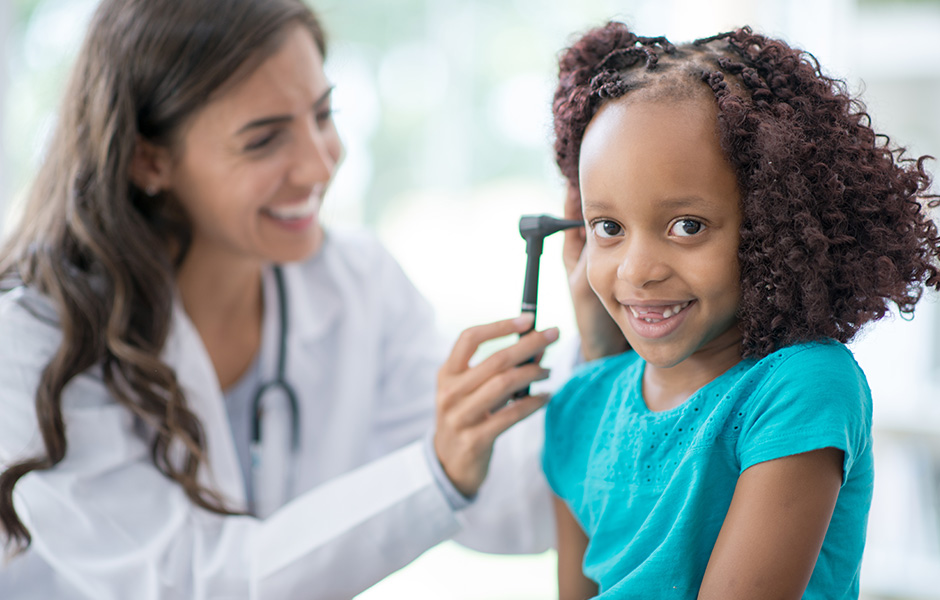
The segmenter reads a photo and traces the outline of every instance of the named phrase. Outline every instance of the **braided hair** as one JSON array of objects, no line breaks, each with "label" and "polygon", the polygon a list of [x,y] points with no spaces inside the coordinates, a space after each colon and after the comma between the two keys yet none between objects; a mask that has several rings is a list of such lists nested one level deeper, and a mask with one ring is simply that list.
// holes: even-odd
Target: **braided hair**
[{"label": "braided hair", "polygon": [[556,161],[568,184],[568,202],[580,206],[578,166],[581,142],[587,126],[602,104],[642,88],[678,98],[710,92],[717,104],[720,145],[737,175],[742,216],[738,254],[741,277],[740,319],[743,355],[758,358],[795,343],[827,337],[848,343],[865,324],[883,317],[894,303],[903,317],[911,315],[926,286],[940,290],[940,235],[927,210],[940,204],[937,196],[929,193],[931,179],[924,165],[929,156],[910,158],[886,136],[876,133],[863,104],[847,92],[844,82],[825,76],[814,56],[744,28],[676,46],[662,37],[638,37],[623,24],[613,22],[588,32],[561,55],[558,86],[553,101]]}]

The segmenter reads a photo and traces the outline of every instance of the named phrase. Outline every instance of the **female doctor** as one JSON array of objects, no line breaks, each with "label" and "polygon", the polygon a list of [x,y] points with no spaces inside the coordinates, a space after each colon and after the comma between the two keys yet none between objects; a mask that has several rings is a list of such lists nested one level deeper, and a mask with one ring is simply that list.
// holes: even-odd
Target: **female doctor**
[{"label": "female doctor", "polygon": [[539,439],[511,433],[494,445],[497,436],[544,404],[545,397],[531,396],[503,405],[513,391],[547,375],[537,362],[523,364],[555,339],[557,330],[534,332],[471,368],[470,358],[483,340],[527,331],[531,323],[520,317],[464,331],[445,362],[428,307],[390,256],[369,236],[323,230],[317,215],[342,151],[330,114],[330,84],[323,72],[324,36],[315,17],[301,0],[102,0],[77,61],[51,145],[25,209],[0,258],[5,291],[0,302],[0,523],[10,559],[0,568],[0,596],[8,600],[26,598],[350,598],[443,540],[455,538],[484,551],[543,551],[552,541],[550,506],[538,469]]}]

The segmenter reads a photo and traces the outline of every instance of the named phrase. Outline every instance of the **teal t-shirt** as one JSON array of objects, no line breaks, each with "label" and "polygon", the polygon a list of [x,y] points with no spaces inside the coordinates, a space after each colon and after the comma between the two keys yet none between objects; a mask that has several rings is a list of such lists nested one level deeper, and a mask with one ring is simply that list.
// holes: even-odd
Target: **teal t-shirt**
[{"label": "teal t-shirt", "polygon": [[547,406],[543,466],[552,489],[565,501],[589,538],[583,566],[585,574],[599,584],[600,598],[695,599],[740,473],[756,463],[832,446],[844,452],[843,483],[824,543],[803,599],[857,598],[860,567],[873,485],[871,438],[871,394],[863,373],[846,347],[834,341],[789,346],[760,360],[744,360],[696,392],[682,405],[664,412],[650,412],[643,399],[641,383],[646,362],[633,351],[584,365]]}]

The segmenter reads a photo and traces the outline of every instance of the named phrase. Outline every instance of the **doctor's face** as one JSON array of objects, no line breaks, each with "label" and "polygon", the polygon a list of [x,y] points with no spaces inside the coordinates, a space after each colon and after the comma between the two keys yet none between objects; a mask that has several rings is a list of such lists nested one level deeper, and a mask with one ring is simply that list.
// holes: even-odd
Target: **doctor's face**
[{"label": "doctor's face", "polygon": [[186,129],[163,188],[177,198],[190,219],[193,237],[187,260],[200,253],[214,261],[273,262],[279,263],[303,260],[318,252],[324,235],[318,216],[322,200],[343,151],[331,117],[330,85],[324,73],[322,57],[309,31],[298,24],[287,31],[279,48],[245,78],[213,99],[193,117]]}]

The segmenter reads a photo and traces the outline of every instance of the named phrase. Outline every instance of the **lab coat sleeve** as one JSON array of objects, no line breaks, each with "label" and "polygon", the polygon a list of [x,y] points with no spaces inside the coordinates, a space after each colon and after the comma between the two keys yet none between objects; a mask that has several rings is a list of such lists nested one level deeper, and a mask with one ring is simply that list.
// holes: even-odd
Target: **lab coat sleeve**
[{"label": "lab coat sleeve", "polygon": [[302,597],[318,600],[350,598],[416,558],[427,549],[451,537],[460,527],[445,499],[428,473],[420,442],[415,442],[391,454],[325,484],[289,504],[265,521],[254,550],[258,587],[257,598],[289,598]]},{"label": "lab coat sleeve", "polygon": [[[34,537],[30,549],[0,569],[0,587],[8,600],[42,597],[110,599],[306,598],[328,599],[350,598],[457,531],[458,522],[428,473],[419,441],[301,496],[264,521],[247,516],[222,516],[193,506],[180,486],[163,476],[151,463],[148,444],[129,410],[113,401],[93,371],[73,379],[62,396],[68,443],[67,457],[51,470],[34,472],[21,479],[14,492],[17,511]],[[0,303],[0,466],[43,453],[33,400],[40,372],[59,343],[58,328],[34,317],[7,294]],[[16,577],[17,570],[39,575],[32,581]]]},{"label": "lab coat sleeve", "polygon": [[[455,539],[463,545],[480,551],[496,553],[534,553],[546,550],[554,545],[554,521],[549,491],[541,470],[542,417],[541,411],[526,421],[515,426],[497,440],[488,476],[474,502],[457,513],[463,527]],[[383,407],[396,406],[392,414],[405,417],[426,432],[433,421],[436,373],[450,350],[437,332],[428,303],[408,280],[398,265],[389,257],[383,289],[400,291],[396,298],[384,297],[388,328],[384,347]],[[406,431],[408,437],[421,434],[420,428]],[[402,406],[411,406],[410,410],[402,410]]]},{"label": "lab coat sleeve", "polygon": [[[556,546],[556,535],[552,496],[541,466],[541,457],[544,440],[544,408],[511,428],[497,439],[488,475],[473,505],[463,511],[462,518],[468,525],[454,538],[464,545],[481,551],[495,553],[537,553]],[[569,340],[563,340],[548,350],[542,364],[551,370],[549,380],[532,383],[531,392],[537,394],[551,394],[562,386],[570,376],[575,365],[582,361],[578,335]]]},{"label": "lab coat sleeve", "polygon": [[540,466],[540,460],[543,436],[544,411],[540,410],[499,437],[495,445],[488,474],[474,502],[459,514],[464,527],[453,539],[463,545],[481,552],[515,554],[543,552],[555,546],[554,515],[549,490]]}]

